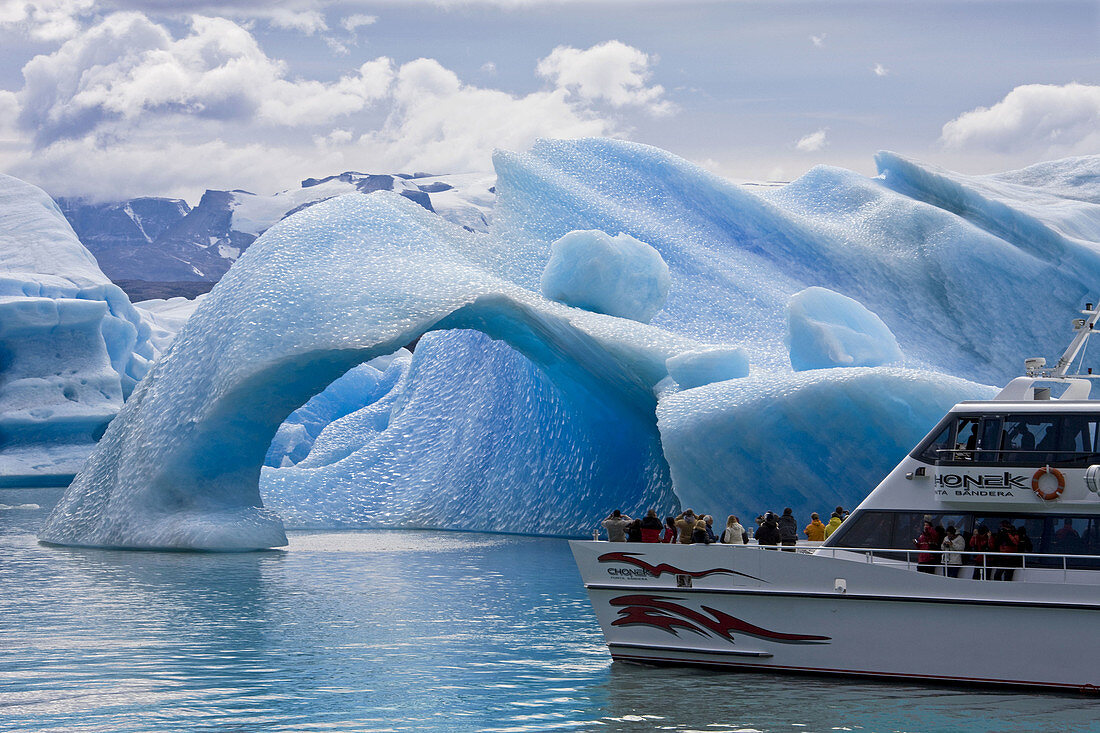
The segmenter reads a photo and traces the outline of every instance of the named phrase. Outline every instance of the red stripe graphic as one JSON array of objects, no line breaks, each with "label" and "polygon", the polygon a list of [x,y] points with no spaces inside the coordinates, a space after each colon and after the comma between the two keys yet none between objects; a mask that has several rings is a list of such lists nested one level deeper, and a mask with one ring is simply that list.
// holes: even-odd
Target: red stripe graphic
[{"label": "red stripe graphic", "polygon": [[708,606],[701,606],[705,614],[673,602],[684,599],[641,594],[616,597],[610,601],[610,605],[623,607],[618,612],[619,617],[611,624],[615,626],[647,625],[678,636],[676,629],[680,628],[705,636],[709,633],[733,642],[733,631],[751,636],[787,644],[828,643],[832,637],[778,632],[754,625]]},{"label": "red stripe graphic", "polygon": [[722,568],[715,568],[699,571],[686,571],[666,563],[662,563],[658,565],[653,565],[638,557],[639,553],[611,552],[598,556],[598,561],[602,563],[620,562],[636,566],[645,570],[656,577],[666,573],[689,576],[693,578],[700,578],[715,574],[727,574],[736,575],[764,582],[762,579],[734,570]]}]

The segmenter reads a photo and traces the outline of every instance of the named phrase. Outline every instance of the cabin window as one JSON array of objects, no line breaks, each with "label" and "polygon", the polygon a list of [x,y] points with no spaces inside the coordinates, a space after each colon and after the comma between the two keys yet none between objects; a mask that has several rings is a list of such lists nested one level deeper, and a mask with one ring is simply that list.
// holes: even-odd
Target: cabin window
[{"label": "cabin window", "polygon": [[895,518],[895,512],[860,511],[847,518],[837,529],[831,537],[829,544],[848,547],[873,548],[886,548],[892,546],[893,527]]},{"label": "cabin window", "polygon": [[953,460],[957,461],[970,462],[974,461],[976,457],[976,451],[981,421],[976,417],[962,417],[958,419],[955,439]]},{"label": "cabin window", "polygon": [[955,427],[955,418],[952,414],[945,418],[913,452],[912,457],[930,464],[935,464],[941,460],[948,460],[950,456],[949,450],[953,447],[952,439]]},{"label": "cabin window", "polygon": [[972,463],[1035,466],[1084,467],[1100,461],[1100,416],[1084,414],[1050,415],[950,415],[911,453],[911,457],[930,464],[963,465]]}]

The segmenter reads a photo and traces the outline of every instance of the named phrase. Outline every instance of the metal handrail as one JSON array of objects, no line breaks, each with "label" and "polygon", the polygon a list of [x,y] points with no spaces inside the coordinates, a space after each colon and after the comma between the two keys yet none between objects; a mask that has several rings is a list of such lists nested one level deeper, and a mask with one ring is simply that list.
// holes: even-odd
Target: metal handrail
[{"label": "metal handrail", "polygon": [[1095,459],[1100,460],[1100,451],[1052,450],[1034,449],[1030,450],[1020,449],[997,449],[975,447],[971,448],[937,448],[932,451],[938,455],[949,454],[948,460],[960,460],[956,457],[960,454],[966,454],[971,456],[992,454],[998,456],[1004,454],[1046,456],[1061,456],[1056,458],[1051,458],[1048,462],[1064,462],[1082,459]]},{"label": "metal handrail", "polygon": [[[1063,573],[1063,581],[1068,583],[1069,560],[1094,560],[1100,566],[1100,555],[1032,553],[1012,553],[989,550],[978,551],[970,550],[929,550],[898,548],[872,548],[831,546],[825,547],[820,545],[809,547],[805,544],[794,547],[805,554],[828,555],[834,558],[838,552],[866,554],[868,564],[880,563],[897,566],[903,563],[906,570],[912,570],[921,565],[933,565],[937,567],[958,567],[981,568],[986,578],[990,570],[1005,569],[1028,569],[1028,558],[1032,559],[1031,569],[1058,570],[1059,566],[1052,567],[1048,565],[1040,564],[1039,560],[1060,561],[1060,568]],[[921,554],[938,555],[942,560],[936,563],[923,563],[915,562],[912,556]],[[957,554],[963,556],[964,562],[957,566],[947,566],[942,559],[946,554]],[[990,558],[1004,559],[1013,558],[1021,558],[1020,566],[991,564]],[[782,546],[750,544],[728,546],[750,548],[760,550],[780,550]],[[906,557],[905,561],[883,555],[897,555],[903,553]],[[981,558],[981,563],[966,562],[964,558]]]},{"label": "metal handrail", "polygon": [[[972,558],[980,557],[982,561],[980,565],[975,562],[964,562],[956,567],[981,567],[985,577],[989,569],[1028,569],[1027,559],[1060,560],[1063,574],[1063,582],[1068,581],[1069,560],[1094,560],[1100,564],[1100,555],[1031,553],[1012,553],[989,550],[980,551],[968,550],[957,551],[951,550],[931,550],[892,548],[873,548],[833,547],[818,547],[813,554],[824,554],[827,550],[834,559],[837,552],[861,553],[866,555],[868,563],[874,564],[877,560],[895,565],[902,561],[889,557],[876,557],[875,553],[889,553],[895,555],[902,553],[906,554],[905,569],[914,569],[914,566],[933,564],[913,562],[912,555],[928,554],[941,556],[941,561],[934,564],[938,566],[951,567],[942,562],[942,556],[949,554]],[[989,564],[989,558],[1021,558],[1020,566]],[[1059,568],[1045,567],[1034,562],[1030,569],[1055,570]]]}]

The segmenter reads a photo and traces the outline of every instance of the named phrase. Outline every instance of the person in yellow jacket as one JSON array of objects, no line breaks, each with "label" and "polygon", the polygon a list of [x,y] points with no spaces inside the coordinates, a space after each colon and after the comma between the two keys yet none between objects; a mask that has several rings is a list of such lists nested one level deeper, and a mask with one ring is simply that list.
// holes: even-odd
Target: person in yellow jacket
[{"label": "person in yellow jacket", "polygon": [[817,513],[812,513],[811,518],[811,523],[805,527],[803,531],[809,541],[814,541],[819,542],[824,540],[826,536],[826,526],[821,522]]},{"label": "person in yellow jacket", "polygon": [[829,522],[825,527],[824,535],[826,539],[839,527],[842,521],[841,517],[834,511]]}]

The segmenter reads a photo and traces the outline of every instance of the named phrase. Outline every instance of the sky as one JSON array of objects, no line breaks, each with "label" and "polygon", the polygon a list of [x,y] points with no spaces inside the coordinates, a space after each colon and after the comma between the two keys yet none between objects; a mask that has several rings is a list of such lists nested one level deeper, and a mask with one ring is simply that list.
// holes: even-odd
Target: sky
[{"label": "sky", "polygon": [[610,136],[655,145],[735,180],[792,180],[816,165],[835,165],[874,176],[873,153],[887,149],[923,163],[971,174],[998,172],[1062,157],[1100,153],[1100,0],[965,2],[942,0],[726,0],[293,0],[282,2],[192,0],[0,0],[0,170],[41,186],[52,194],[109,201],[142,195],[179,196],[195,204],[204,189],[242,189],[265,194],[297,186],[301,179],[354,171],[452,173],[491,170],[494,148],[522,151],[540,137]]}]

